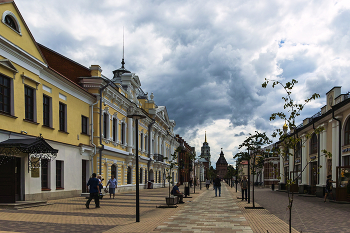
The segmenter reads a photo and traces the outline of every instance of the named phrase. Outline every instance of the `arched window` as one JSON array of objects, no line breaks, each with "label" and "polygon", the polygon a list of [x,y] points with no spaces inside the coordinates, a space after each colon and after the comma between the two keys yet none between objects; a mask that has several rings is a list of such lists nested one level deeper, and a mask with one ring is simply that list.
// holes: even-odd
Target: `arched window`
[{"label": "arched window", "polygon": [[143,169],[141,167],[140,170],[140,175],[139,180],[141,185],[143,182],[143,175],[142,177],[143,173]]},{"label": "arched window", "polygon": [[9,27],[21,35],[21,28],[19,23],[15,15],[10,11],[5,11],[2,16],[2,22]]},{"label": "arched window", "polygon": [[318,153],[317,152],[317,148],[318,150],[317,146],[318,148],[317,138],[316,134],[313,134],[311,138],[310,149],[310,154]]},{"label": "arched window", "polygon": [[117,180],[117,170],[116,165],[113,164],[111,167],[111,175],[113,175]]},{"label": "arched window", "polygon": [[132,170],[130,166],[129,166],[127,170],[127,184],[132,184]]},{"label": "arched window", "polygon": [[346,145],[350,144],[350,119],[349,119],[346,124],[345,126],[344,137],[344,145]]},{"label": "arched window", "polygon": [[146,185],[148,181],[147,173],[147,169],[145,169],[145,181]]}]

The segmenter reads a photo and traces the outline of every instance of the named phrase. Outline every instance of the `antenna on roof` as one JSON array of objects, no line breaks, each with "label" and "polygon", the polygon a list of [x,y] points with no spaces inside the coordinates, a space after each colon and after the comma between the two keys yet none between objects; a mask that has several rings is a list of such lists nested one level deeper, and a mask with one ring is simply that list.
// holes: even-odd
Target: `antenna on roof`
[{"label": "antenna on roof", "polygon": [[124,58],[124,25],[123,27],[123,55],[121,65],[122,63],[122,68],[124,68],[124,63],[125,65]]}]

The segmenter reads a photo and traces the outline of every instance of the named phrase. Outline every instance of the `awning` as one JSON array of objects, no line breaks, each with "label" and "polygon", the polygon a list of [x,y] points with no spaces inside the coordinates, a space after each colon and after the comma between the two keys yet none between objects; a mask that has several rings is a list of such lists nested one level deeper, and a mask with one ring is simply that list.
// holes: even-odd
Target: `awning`
[{"label": "awning", "polygon": [[4,156],[2,160],[5,158],[9,159],[13,158],[20,153],[28,154],[28,168],[34,167],[38,167],[40,164],[42,159],[54,160],[57,156],[58,150],[53,148],[46,142],[42,136],[36,138],[20,139],[9,139],[0,143],[0,156]]}]

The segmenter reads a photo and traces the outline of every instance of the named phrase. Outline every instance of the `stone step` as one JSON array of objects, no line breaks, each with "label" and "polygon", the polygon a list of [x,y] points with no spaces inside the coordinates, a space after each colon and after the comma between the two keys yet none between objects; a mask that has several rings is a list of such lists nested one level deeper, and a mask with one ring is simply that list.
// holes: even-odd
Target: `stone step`
[{"label": "stone step", "polygon": [[35,207],[48,205],[52,205],[51,203],[47,203],[47,201],[18,201],[15,203],[0,203],[0,208],[3,209],[19,209]]}]

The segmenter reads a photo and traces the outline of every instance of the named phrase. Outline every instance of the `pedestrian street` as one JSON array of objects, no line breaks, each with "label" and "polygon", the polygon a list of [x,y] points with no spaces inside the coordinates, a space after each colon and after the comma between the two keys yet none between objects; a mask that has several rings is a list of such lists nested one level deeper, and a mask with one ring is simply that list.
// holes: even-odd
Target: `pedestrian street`
[{"label": "pedestrian street", "polygon": [[186,204],[185,208],[179,211],[168,219],[167,221],[157,227],[154,231],[163,232],[236,232],[253,232],[246,219],[243,215],[232,196],[228,190],[228,186],[222,184],[222,190],[221,197],[215,197],[215,192],[212,188],[212,186],[201,194],[195,200],[185,199]]}]

